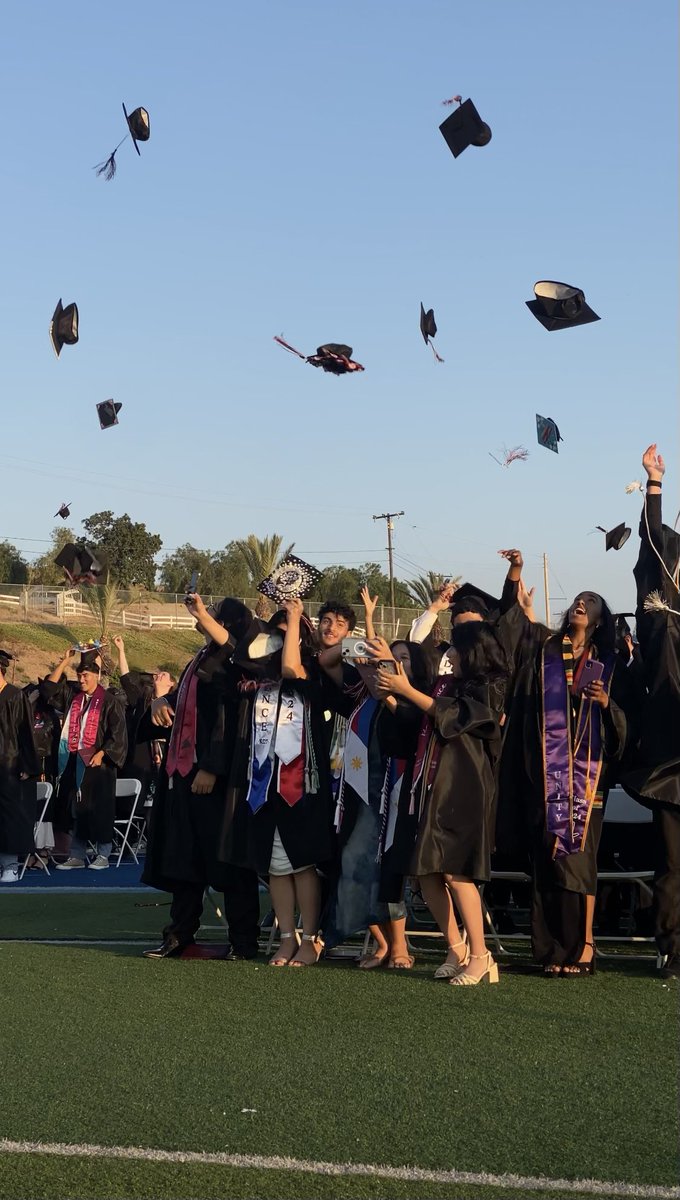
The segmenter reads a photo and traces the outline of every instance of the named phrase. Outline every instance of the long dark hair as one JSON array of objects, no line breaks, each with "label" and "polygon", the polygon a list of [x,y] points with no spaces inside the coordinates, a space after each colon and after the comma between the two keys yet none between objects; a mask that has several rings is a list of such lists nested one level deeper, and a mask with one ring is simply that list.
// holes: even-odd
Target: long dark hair
[{"label": "long dark hair", "polygon": [[[607,603],[601,595],[594,590],[589,593],[598,597],[601,603],[601,613],[600,622],[594,632],[590,643],[595,646],[599,658],[606,654],[614,653],[616,642],[616,625],[614,617]],[[564,614],[559,631],[560,640],[570,631],[569,609]]]},{"label": "long dark hair", "polygon": [[396,646],[405,645],[409,652],[413,685],[417,690],[424,691],[428,690],[428,666],[426,656],[420,644],[402,639],[397,639],[390,643],[390,650],[393,651]]},{"label": "long dark hair", "polygon": [[486,621],[469,621],[457,625],[452,629],[451,644],[458,654],[461,678],[464,682],[485,683],[506,677],[509,673],[509,664],[506,652],[492,626]]}]

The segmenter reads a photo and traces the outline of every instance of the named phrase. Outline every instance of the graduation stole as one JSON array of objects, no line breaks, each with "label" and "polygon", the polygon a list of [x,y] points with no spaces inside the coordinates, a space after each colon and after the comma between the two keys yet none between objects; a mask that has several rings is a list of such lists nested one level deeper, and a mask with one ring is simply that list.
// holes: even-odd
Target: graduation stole
[{"label": "graduation stole", "polygon": [[186,777],[192,769],[195,760],[196,742],[198,668],[209,650],[206,645],[194,658],[183,675],[178,691],[175,714],[171,733],[166,761],[166,770],[170,779],[176,770],[182,777]]},{"label": "graduation stole", "polygon": [[[603,762],[602,716],[599,707],[584,696],[574,696],[573,691],[588,656],[585,652],[575,671],[572,640],[566,635],[562,640],[560,655],[552,653],[547,646],[543,646],[541,658],[541,687],[542,703],[541,732],[546,820],[546,829],[553,839],[553,857],[557,858],[583,851],[593,808],[602,804],[602,796],[598,788]],[[604,671],[602,681],[608,694],[614,665],[614,655],[603,656]]]},{"label": "graduation stole", "polygon": [[265,804],[276,758],[278,762],[277,791],[291,808],[305,793],[306,775],[306,752],[308,717],[305,703],[300,695],[294,692],[281,695],[281,682],[263,681],[258,686],[252,710],[251,729],[251,752],[248,776],[249,784],[246,799],[252,812],[257,813]]},{"label": "graduation stole", "polygon": [[[411,794],[410,815],[414,815],[416,810],[416,795],[420,787],[419,814],[422,809],[424,799],[431,787],[437,772],[442,745],[440,740],[432,736],[434,732],[434,722],[430,714],[425,714],[422,719],[418,737]],[[451,674],[439,676],[431,694],[434,701],[450,693],[459,681]]]},{"label": "graduation stole", "polygon": [[387,762],[381,797],[381,823],[376,862],[380,862],[384,853],[390,849],[394,840],[398,810],[399,798],[401,790],[403,776],[407,765],[407,759],[389,758]]},{"label": "graduation stole", "polygon": [[348,719],[343,749],[342,763],[338,789],[334,822],[336,831],[340,829],[344,812],[344,798],[346,785],[348,782],[364,803],[368,803],[368,746],[373,718],[379,706],[379,701],[369,695],[362,684],[361,698]]},{"label": "graduation stole", "polygon": [[[77,788],[81,785],[85,769],[92,759],[106,690],[99,684],[90,696],[83,692],[76,693],[62,724],[58,755],[58,773],[62,775],[71,753],[77,752],[76,769],[76,778]],[[81,733],[83,711],[88,702],[84,726]]]}]

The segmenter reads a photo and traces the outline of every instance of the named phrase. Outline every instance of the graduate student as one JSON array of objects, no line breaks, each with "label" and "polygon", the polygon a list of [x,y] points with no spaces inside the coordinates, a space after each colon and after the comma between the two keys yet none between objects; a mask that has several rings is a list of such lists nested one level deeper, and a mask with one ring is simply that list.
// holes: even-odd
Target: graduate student
[{"label": "graduate student", "polygon": [[6,674],[13,656],[5,650],[0,650],[0,884],[10,884],[18,881],[21,863],[33,848],[33,836],[35,817],[35,799],[21,789],[21,775],[34,775],[39,768],[33,738],[33,720],[28,695],[7,681]]}]

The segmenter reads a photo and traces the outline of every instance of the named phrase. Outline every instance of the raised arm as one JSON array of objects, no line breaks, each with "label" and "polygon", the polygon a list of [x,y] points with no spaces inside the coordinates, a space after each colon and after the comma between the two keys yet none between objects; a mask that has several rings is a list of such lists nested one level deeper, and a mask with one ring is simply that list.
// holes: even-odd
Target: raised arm
[{"label": "raised arm", "polygon": [[120,677],[121,676],[129,674],[130,669],[126,655],[124,641],[121,635],[116,635],[113,639],[113,643],[117,650],[118,654],[118,664]]},{"label": "raised arm", "polygon": [[69,666],[72,662],[77,652],[74,647],[70,647],[65,653],[62,658],[52,671],[47,677],[47,680],[52,683],[59,683]]},{"label": "raised arm", "polygon": [[449,608],[457,587],[455,583],[449,582],[443,584],[427,609],[417,618],[412,623],[408,640],[421,645],[431,632],[440,614]]},{"label": "raised arm", "polygon": [[286,627],[282,651],[281,670],[283,679],[307,679],[307,672],[302,663],[300,644],[300,628],[303,611],[303,606],[300,599],[292,599],[284,602],[283,606],[287,614]]},{"label": "raised arm", "polygon": [[365,619],[366,639],[371,640],[375,638],[374,614],[378,603],[379,596],[371,596],[368,588],[364,585],[361,589],[360,594],[364,609]]}]

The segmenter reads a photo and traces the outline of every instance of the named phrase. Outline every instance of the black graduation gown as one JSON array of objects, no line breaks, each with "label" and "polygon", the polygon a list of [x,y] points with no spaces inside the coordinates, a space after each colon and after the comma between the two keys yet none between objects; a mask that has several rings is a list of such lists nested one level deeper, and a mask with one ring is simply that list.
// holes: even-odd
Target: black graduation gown
[{"label": "black graduation gown", "polygon": [[34,848],[33,834],[36,817],[35,810],[35,791],[21,790],[20,773],[37,774],[38,766],[33,737],[33,724],[31,707],[26,693],[11,684],[6,684],[0,692],[0,853],[17,856],[22,859]]},{"label": "black graduation gown", "polygon": [[[644,612],[644,601],[651,591],[660,591],[671,608],[680,610],[680,594],[664,571],[658,557],[650,545],[643,513],[640,529],[640,552],[634,571],[637,588],[636,627],[641,651],[647,692],[641,716],[640,736],[633,763],[621,773],[621,781],[626,792],[652,809],[658,804],[680,806],[680,617],[668,611]],[[661,494],[649,494],[647,498],[647,513],[652,540],[668,571],[673,574],[680,556],[680,535],[662,523]]]},{"label": "black graduation gown", "polygon": [[152,689],[144,685],[138,672],[129,672],[120,676],[120,685],[125,698],[125,711],[128,740],[128,751],[126,760],[119,772],[119,778],[138,779],[142,785],[140,804],[144,804],[155,773],[153,757],[153,741],[138,738],[140,727],[153,696]]},{"label": "black graduation gown", "polygon": [[[103,749],[104,758],[100,767],[86,767],[78,794],[76,771],[77,752],[70,753],[64,770],[59,779],[55,809],[57,828],[73,829],[74,835],[82,840],[105,844],[112,841],[115,816],[115,794],[117,770],[124,763],[127,752],[127,734],[123,708],[119,700],[109,692],[105,692],[93,749],[95,753]],[[63,679],[55,683],[46,678],[40,683],[40,692],[45,701],[64,712],[66,721],[71,704],[80,690],[77,685]]]}]

